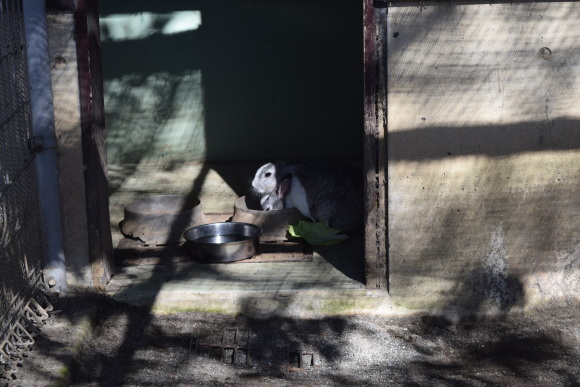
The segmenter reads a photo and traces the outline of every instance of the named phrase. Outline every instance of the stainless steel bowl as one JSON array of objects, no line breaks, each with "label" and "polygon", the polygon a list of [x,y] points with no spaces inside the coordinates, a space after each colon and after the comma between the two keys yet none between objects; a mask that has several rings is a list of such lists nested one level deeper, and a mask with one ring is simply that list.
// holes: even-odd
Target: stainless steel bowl
[{"label": "stainless steel bowl", "polygon": [[252,224],[239,222],[224,222],[222,223],[214,223],[197,226],[186,231],[183,236],[186,241],[186,247],[190,256],[201,261],[208,262],[231,262],[251,258],[258,252],[259,238],[262,232],[260,227]]}]

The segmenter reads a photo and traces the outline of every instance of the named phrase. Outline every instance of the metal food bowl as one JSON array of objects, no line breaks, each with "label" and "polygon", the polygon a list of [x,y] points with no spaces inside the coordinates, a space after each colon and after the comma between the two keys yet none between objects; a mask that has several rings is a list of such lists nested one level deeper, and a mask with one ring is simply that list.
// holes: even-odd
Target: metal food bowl
[{"label": "metal food bowl", "polygon": [[197,226],[186,231],[183,236],[186,241],[186,248],[191,257],[204,262],[224,263],[236,261],[250,258],[257,254],[259,242],[259,238],[262,232],[260,227],[252,224],[237,222],[224,222],[222,223],[213,223]]}]

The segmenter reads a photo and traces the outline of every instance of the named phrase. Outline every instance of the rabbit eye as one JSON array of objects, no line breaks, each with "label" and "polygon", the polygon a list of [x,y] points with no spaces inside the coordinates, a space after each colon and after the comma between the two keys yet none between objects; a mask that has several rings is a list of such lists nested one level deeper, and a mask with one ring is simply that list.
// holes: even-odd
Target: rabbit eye
[{"label": "rabbit eye", "polygon": [[267,172],[265,175],[267,177],[269,177],[273,174],[271,172]]}]

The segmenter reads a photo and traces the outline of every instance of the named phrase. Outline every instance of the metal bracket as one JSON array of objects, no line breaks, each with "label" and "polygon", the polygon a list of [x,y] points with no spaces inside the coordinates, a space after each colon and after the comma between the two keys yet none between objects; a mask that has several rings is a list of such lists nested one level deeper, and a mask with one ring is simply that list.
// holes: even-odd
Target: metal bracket
[{"label": "metal bracket", "polygon": [[391,1],[387,0],[373,0],[372,3],[373,8],[386,8],[390,7],[391,3]]},{"label": "metal bracket", "polygon": [[67,291],[67,287],[66,274],[61,268],[47,268],[43,270],[43,275],[45,284],[49,290],[53,295],[65,295]]},{"label": "metal bracket", "polygon": [[30,150],[36,153],[46,149],[51,149],[57,147],[57,140],[56,136],[52,136],[48,138],[39,136],[35,136],[28,139],[28,145]]}]

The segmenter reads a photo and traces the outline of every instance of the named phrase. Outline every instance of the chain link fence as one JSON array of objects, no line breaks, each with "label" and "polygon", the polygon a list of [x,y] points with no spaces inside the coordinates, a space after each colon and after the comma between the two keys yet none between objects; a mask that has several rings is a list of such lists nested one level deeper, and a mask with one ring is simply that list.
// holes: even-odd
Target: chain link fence
[{"label": "chain link fence", "polygon": [[30,106],[26,66],[26,46],[24,38],[24,24],[22,14],[22,0],[0,0],[0,383],[2,378],[14,379],[16,371],[34,342],[32,335],[43,323],[51,307],[43,287],[41,262],[42,258],[37,185],[34,157],[29,145],[30,131]]}]

